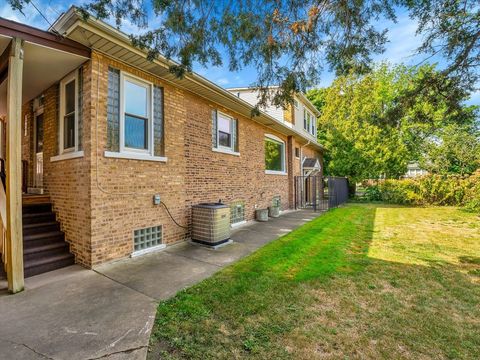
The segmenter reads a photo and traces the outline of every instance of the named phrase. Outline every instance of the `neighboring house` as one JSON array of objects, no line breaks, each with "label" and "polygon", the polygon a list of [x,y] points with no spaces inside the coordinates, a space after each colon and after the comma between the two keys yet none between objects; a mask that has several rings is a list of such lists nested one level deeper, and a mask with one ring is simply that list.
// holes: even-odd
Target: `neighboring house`
[{"label": "neighboring house", "polygon": [[[265,108],[261,108],[260,110],[282,122],[287,126],[291,127],[302,133],[307,138],[315,142],[317,141],[317,119],[320,115],[319,111],[316,108],[302,93],[297,93],[294,97],[293,104],[289,105],[285,108],[277,107],[270,103],[267,104]],[[227,90],[244,100],[253,105],[257,105],[259,98],[259,90],[251,88],[229,88]],[[269,89],[274,92],[279,88],[272,85]]]},{"label": "neighboring house", "polygon": [[418,162],[410,162],[407,166],[407,171],[405,175],[402,177],[407,178],[413,178],[423,176],[428,174],[428,171],[421,168]]},{"label": "neighboring house", "polygon": [[[314,123],[315,111],[303,96],[298,96],[298,107],[279,118],[264,112],[251,119],[252,104],[194,73],[179,79],[169,72],[170,62],[163,58],[148,62],[145,52],[132,46],[127,36],[109,25],[92,17],[85,20],[72,8],[55,22],[49,33],[0,18],[0,90],[0,117],[6,116],[7,132],[6,198],[0,231],[4,238],[1,253],[6,263],[10,290],[16,292],[23,287],[23,270],[29,276],[75,262],[89,268],[110,261],[158,249],[187,239],[192,205],[221,200],[231,206],[232,222],[239,223],[253,219],[255,210],[278,202],[284,210],[294,208],[294,177],[305,171],[302,162],[308,157],[309,173],[321,173],[323,147],[316,141],[314,128],[303,129],[303,111],[310,114],[310,124]],[[21,192],[22,167],[25,191],[45,195],[27,196]],[[164,207],[153,201],[157,194],[179,226],[172,219]]]}]

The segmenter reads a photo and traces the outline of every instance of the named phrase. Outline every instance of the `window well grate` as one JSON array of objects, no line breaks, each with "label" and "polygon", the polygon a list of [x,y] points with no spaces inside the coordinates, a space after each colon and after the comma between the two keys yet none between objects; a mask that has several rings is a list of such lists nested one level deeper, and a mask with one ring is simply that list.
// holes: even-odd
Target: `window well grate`
[{"label": "window well grate", "polygon": [[245,203],[242,201],[236,201],[232,203],[231,203],[230,207],[231,211],[230,221],[232,225],[233,224],[243,222],[245,219]]},{"label": "window well grate", "polygon": [[162,244],[162,226],[156,226],[135,230],[134,231],[134,251],[138,251],[150,248]]}]

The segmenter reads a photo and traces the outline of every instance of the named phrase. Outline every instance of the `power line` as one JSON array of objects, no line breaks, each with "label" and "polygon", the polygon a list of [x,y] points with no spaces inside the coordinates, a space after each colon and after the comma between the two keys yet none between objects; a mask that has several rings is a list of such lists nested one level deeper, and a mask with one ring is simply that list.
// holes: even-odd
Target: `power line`
[{"label": "power line", "polygon": [[39,9],[33,1],[30,1],[30,2],[32,5],[37,11],[41,16],[50,26],[51,28],[52,26],[52,24],[47,18]]}]

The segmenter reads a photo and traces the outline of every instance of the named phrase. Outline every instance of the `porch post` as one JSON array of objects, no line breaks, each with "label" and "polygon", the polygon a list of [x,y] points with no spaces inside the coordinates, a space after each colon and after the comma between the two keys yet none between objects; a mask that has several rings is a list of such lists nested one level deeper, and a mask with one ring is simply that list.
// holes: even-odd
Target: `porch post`
[{"label": "porch post", "polygon": [[12,38],[8,63],[7,101],[6,172],[6,202],[7,236],[6,240],[7,246],[7,272],[8,288],[10,292],[15,293],[22,291],[24,286],[23,245],[22,222],[22,204],[21,134],[22,122],[21,118],[22,96],[23,60],[23,40],[18,38]]}]

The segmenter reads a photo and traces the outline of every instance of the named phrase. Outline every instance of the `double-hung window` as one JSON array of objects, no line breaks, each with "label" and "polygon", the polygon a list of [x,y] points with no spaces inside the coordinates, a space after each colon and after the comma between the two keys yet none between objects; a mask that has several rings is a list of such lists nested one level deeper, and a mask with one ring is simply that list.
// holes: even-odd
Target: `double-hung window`
[{"label": "double-hung window", "polygon": [[121,114],[121,129],[122,127],[121,145],[124,151],[142,152],[149,153],[151,146],[151,121],[152,117],[151,110],[151,85],[147,83],[125,75],[124,74],[122,83],[123,85],[123,110]]},{"label": "double-hung window", "polygon": [[233,147],[233,118],[230,117],[222,113],[218,113],[218,129],[217,133],[218,139],[218,143],[219,147],[225,148],[234,152]]},{"label": "double-hung window", "polygon": [[75,71],[60,82],[60,117],[59,146],[61,154],[71,152],[78,151],[78,122],[79,118],[78,109],[78,71]]},{"label": "double-hung window", "polygon": [[316,120],[315,116],[305,109],[304,110],[304,130],[305,130],[309,133],[314,136],[316,135]]},{"label": "double-hung window", "polygon": [[107,110],[107,150],[104,156],[130,159],[156,161],[166,161],[164,154],[164,117],[163,88],[155,86],[151,83],[115,69],[109,67]]},{"label": "double-hung window", "polygon": [[267,174],[286,174],[285,159],[285,142],[275,136],[271,135],[265,135],[265,170]]},{"label": "double-hung window", "polygon": [[310,122],[310,126],[309,131],[311,135],[315,136],[316,132],[316,119],[313,114],[309,113]]},{"label": "double-hung window", "polygon": [[308,118],[307,116],[308,114],[305,108],[303,111],[303,122],[304,130],[307,130],[308,128]]},{"label": "double-hung window", "polygon": [[214,151],[226,153],[235,155],[239,156],[238,133],[238,120],[217,110],[212,110],[212,147]]}]

